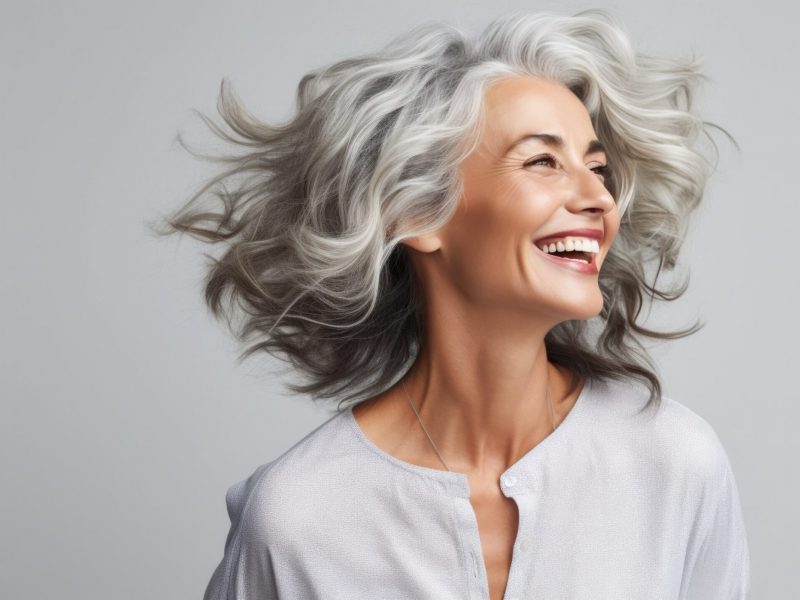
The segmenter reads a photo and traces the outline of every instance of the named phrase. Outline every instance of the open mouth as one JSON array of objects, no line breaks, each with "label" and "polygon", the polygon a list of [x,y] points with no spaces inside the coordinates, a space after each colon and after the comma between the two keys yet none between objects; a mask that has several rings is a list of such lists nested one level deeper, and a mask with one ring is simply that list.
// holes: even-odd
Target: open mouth
[{"label": "open mouth", "polygon": [[551,234],[533,241],[538,251],[544,254],[551,260],[564,266],[570,267],[584,273],[598,274],[597,259],[601,250],[600,242],[603,234],[598,230],[578,229]]},{"label": "open mouth", "polygon": [[553,247],[547,246],[545,250],[537,244],[535,244],[537,251],[542,253],[548,260],[564,268],[589,275],[596,275],[600,272],[597,263],[597,259],[599,247],[596,243],[590,243],[586,250],[560,250],[557,244]]},{"label": "open mouth", "polygon": [[[540,247],[536,249],[543,254],[546,259],[565,269],[570,270],[589,275],[597,275],[599,271],[596,261],[596,254],[589,252],[574,251],[566,252],[544,252]],[[568,257],[569,254],[576,255],[580,255],[573,258]]]},{"label": "open mouth", "polygon": [[582,262],[586,264],[590,264],[593,262],[595,254],[589,252],[579,251],[565,251],[561,252],[557,251],[555,252],[548,252],[547,255],[570,260]]}]

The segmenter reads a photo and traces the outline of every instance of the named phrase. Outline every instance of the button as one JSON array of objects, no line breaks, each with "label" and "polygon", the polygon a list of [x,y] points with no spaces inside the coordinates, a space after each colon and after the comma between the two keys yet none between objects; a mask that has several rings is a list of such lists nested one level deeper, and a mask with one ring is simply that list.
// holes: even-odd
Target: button
[{"label": "button", "polygon": [[520,545],[520,549],[523,553],[524,552],[528,549],[529,545],[529,541],[530,540],[526,539],[522,541]]},{"label": "button", "polygon": [[509,488],[513,487],[516,483],[517,482],[517,478],[512,475],[508,475],[504,477],[503,476],[502,482],[505,487]]}]

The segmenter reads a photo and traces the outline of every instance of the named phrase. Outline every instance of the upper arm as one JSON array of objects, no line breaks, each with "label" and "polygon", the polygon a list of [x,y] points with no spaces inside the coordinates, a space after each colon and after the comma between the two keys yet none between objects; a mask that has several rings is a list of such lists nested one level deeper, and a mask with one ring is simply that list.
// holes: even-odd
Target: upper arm
[{"label": "upper arm", "polygon": [[203,600],[270,600],[278,598],[267,542],[266,529],[263,522],[263,513],[258,508],[260,504],[256,498],[260,483],[270,463],[257,468],[253,474],[229,487],[226,494],[226,502],[230,523],[223,558],[214,571],[206,588]]},{"label": "upper arm", "polygon": [[687,600],[742,600],[748,597],[750,585],[750,563],[747,539],[737,486],[728,456],[720,444],[717,467],[710,472],[707,484],[707,501],[701,504],[701,524],[694,539],[690,540],[682,585],[681,598]]}]

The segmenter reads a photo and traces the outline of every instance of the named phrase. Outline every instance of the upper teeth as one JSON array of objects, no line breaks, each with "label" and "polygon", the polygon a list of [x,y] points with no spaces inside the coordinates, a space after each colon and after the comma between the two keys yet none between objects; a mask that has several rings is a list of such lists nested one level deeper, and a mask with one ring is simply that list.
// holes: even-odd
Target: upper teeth
[{"label": "upper teeth", "polygon": [[541,250],[546,253],[570,251],[582,251],[596,254],[600,252],[598,241],[593,239],[577,238],[566,238],[565,240],[561,240],[540,246]]}]

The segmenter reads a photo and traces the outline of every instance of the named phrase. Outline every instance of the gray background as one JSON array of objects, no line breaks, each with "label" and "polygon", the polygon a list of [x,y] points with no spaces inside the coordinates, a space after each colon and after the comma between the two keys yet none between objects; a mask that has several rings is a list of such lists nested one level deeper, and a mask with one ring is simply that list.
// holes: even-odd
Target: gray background
[{"label": "gray background", "polygon": [[797,201],[798,152],[796,7],[767,2],[504,2],[362,1],[289,3],[196,0],[156,2],[5,2],[0,23],[3,214],[0,220],[3,263],[0,452],[2,463],[0,587],[5,598],[118,599],[199,598],[221,556],[228,525],[223,496],[228,486],[287,449],[329,415],[306,400],[284,396],[272,362],[259,359],[236,365],[237,347],[222,325],[211,320],[200,298],[205,247],[189,238],[157,241],[148,235],[143,222],[180,205],[213,168],[192,158],[173,141],[178,129],[202,149],[216,147],[191,108],[213,115],[221,77],[228,77],[250,109],[266,120],[289,116],[298,79],[311,68],[378,47],[421,21],[445,20],[475,31],[511,9],[551,9],[563,14],[602,5],[621,19],[640,49],[653,53],[702,55],[711,82],[699,100],[706,118],[727,128],[742,145],[739,154],[719,136],[723,155],[683,255],[693,283],[686,298],[661,308],[647,322],[654,326],[683,325],[700,316],[708,325],[694,337],[653,348],[668,395],[691,407],[713,425],[730,455],[739,487],[751,550],[754,598],[797,598],[798,497],[795,370],[797,362]]}]

